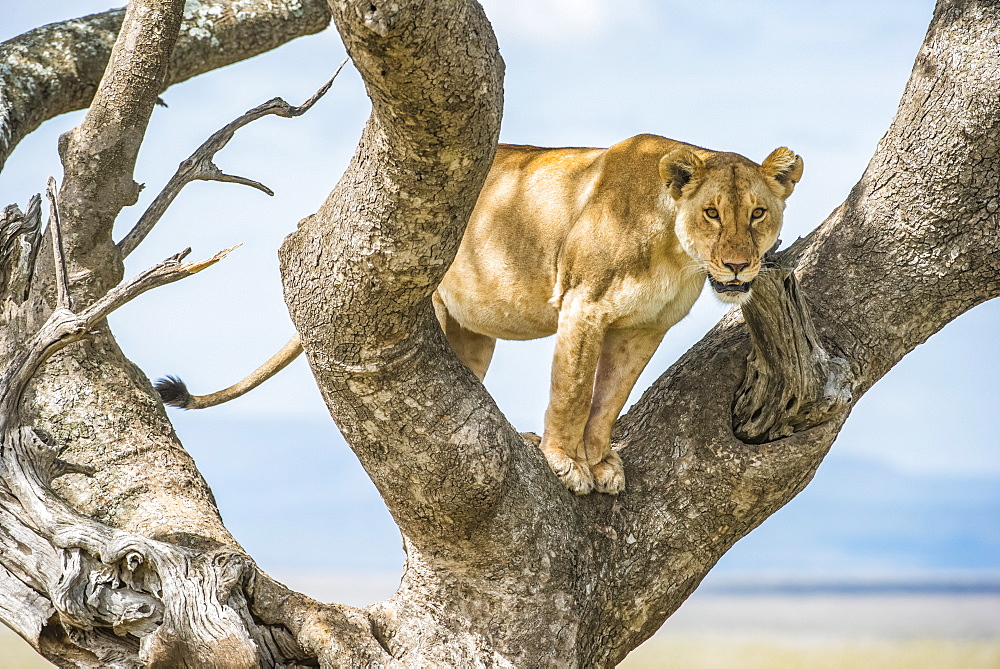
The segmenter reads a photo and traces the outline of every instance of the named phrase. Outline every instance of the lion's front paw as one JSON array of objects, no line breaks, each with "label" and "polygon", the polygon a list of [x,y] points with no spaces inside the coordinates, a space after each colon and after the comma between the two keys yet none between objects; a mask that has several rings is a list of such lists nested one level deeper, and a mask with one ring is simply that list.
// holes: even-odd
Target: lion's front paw
[{"label": "lion's front paw", "polygon": [[594,480],[590,470],[587,466],[579,463],[573,459],[558,451],[548,451],[544,453],[552,470],[568,489],[575,494],[583,495],[592,491],[594,487]]},{"label": "lion's front paw", "polygon": [[615,495],[623,491],[625,486],[625,479],[622,461],[618,453],[610,450],[603,460],[591,468],[592,475],[594,480],[594,489],[598,492]]}]

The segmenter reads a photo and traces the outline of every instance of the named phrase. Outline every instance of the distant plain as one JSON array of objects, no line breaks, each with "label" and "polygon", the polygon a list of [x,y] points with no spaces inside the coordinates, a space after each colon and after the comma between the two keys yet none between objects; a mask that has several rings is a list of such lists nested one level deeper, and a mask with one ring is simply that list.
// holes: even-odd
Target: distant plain
[{"label": "distant plain", "polygon": [[[624,669],[993,669],[1000,667],[1000,593],[991,588],[989,592],[888,592],[860,591],[849,593],[817,590],[800,594],[732,594],[712,585],[696,592],[654,636],[629,655],[620,666]],[[291,572],[274,575],[289,585],[322,600],[364,605],[390,595],[399,579],[388,573],[330,575]],[[15,634],[0,626],[0,669],[29,669],[52,666],[38,656]]]}]

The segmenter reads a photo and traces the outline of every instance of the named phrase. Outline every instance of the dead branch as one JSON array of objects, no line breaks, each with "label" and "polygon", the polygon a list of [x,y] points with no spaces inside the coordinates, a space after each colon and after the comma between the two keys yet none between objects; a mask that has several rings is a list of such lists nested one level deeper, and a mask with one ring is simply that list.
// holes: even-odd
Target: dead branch
[{"label": "dead branch", "polygon": [[779,254],[769,254],[765,260],[765,269],[755,283],[754,297],[741,308],[749,330],[752,347],[744,380],[737,392],[733,412],[733,425],[736,436],[745,442],[759,444],[776,440],[817,425],[851,407],[853,375],[847,360],[829,355],[821,344],[807,306],[800,293],[794,272],[796,257],[791,249]]},{"label": "dead branch", "polygon": [[0,215],[0,295],[21,304],[27,297],[35,262],[41,243],[41,220],[40,195],[35,195],[30,200],[26,212],[22,213],[16,205],[8,205]]},{"label": "dead branch", "polygon": [[299,106],[293,106],[280,98],[274,98],[245,113],[216,132],[179,165],[178,169],[140,218],[134,227],[118,244],[122,257],[127,257],[146,237],[184,187],[195,180],[218,181],[247,185],[273,196],[273,190],[258,182],[244,177],[225,174],[214,163],[215,154],[222,150],[234,136],[236,131],[254,121],[269,115],[276,115],[287,118],[300,116],[310,109],[329,89],[349,59],[344,59],[330,79],[305,102]]},{"label": "dead branch", "polygon": [[47,183],[46,196],[50,203],[50,211],[49,228],[52,239],[53,252],[55,260],[55,268],[57,295],[57,308],[66,309],[71,309],[71,299],[69,289],[65,259],[63,251],[61,227],[59,213],[56,180],[50,176]]},{"label": "dead branch", "polygon": [[66,306],[60,306],[53,312],[42,327],[15,355],[3,372],[0,388],[4,389],[0,401],[0,431],[15,422],[21,397],[34,372],[47,358],[70,343],[80,340],[96,325],[104,320],[109,314],[148,290],[170,283],[194,274],[224,258],[233,248],[222,251],[203,261],[191,263],[181,263],[190,252],[189,248],[167,259],[115,288],[78,314],[74,313]]},{"label": "dead branch", "polygon": [[[41,328],[9,362],[2,375],[0,405],[0,517],[15,543],[0,542],[4,565],[0,582],[21,583],[50,596],[51,609],[40,600],[35,614],[3,619],[38,647],[44,614],[55,610],[65,626],[86,630],[108,626],[119,636],[130,634],[133,641],[105,644],[108,654],[128,651],[139,638],[138,656],[144,662],[163,657],[217,658],[225,666],[256,666],[260,659],[243,619],[228,602],[236,583],[241,582],[252,562],[229,547],[201,553],[111,528],[74,511],[49,488],[53,478],[72,473],[91,473],[89,469],[60,460],[60,448],[29,427],[20,425],[18,407],[31,376],[48,357],[70,343],[81,339],[110,313],[150,289],[187,277],[224,258],[228,249],[202,262],[183,263],[187,249],[115,288],[78,314],[70,310],[58,228],[59,222],[54,180],[50,180],[48,193],[54,207],[51,222],[60,303]],[[194,612],[211,620],[212,625],[185,618]]]}]

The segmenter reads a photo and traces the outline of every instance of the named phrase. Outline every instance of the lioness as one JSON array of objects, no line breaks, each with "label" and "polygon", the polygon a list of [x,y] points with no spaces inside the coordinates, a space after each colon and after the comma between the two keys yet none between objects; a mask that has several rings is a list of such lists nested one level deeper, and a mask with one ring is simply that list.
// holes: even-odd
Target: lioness
[{"label": "lioness", "polygon": [[[638,377],[669,328],[687,314],[701,291],[706,273],[718,298],[737,305],[748,299],[764,253],[778,240],[785,202],[803,173],[803,160],[787,148],[777,148],[759,165],[737,154],[712,151],[653,135],[639,135],[606,149],[500,145],[454,261],[432,298],[437,317],[458,358],[482,381],[487,371],[497,338],[521,340],[557,335],[541,448],[554,472],[573,493],[620,493],[625,483],[621,457],[609,447],[612,427]],[[192,397],[176,379],[161,380],[157,385],[166,403],[196,409],[231,399],[258,385],[301,352],[297,338],[242,383],[210,396]]]}]

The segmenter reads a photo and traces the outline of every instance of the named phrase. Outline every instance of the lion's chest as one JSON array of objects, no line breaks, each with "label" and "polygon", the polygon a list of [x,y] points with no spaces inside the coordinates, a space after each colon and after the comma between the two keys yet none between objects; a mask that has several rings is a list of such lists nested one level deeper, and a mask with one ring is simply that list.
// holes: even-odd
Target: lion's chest
[{"label": "lion's chest", "polygon": [[700,294],[705,278],[699,273],[686,274],[668,266],[641,277],[628,277],[622,280],[617,288],[608,296],[613,305],[613,317],[611,328],[637,328],[666,331],[687,315]]}]

